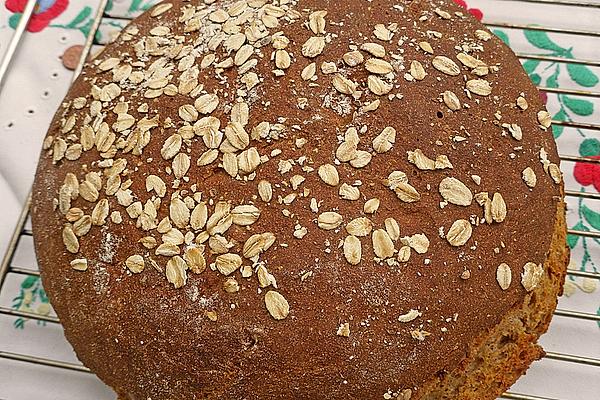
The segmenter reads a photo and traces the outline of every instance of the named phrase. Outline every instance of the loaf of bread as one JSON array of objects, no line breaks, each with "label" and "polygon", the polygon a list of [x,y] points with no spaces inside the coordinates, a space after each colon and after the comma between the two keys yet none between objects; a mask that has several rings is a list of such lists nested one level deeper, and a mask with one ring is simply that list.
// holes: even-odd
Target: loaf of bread
[{"label": "loaf of bread", "polygon": [[567,261],[565,212],[559,160],[543,102],[513,53],[465,10],[446,0],[246,0],[234,1],[170,0],[156,6],[131,23],[114,42],[84,68],[55,117],[45,141],[33,191],[33,234],[45,289],[80,360],[127,400],[231,399],[495,399],[544,354],[536,340],[546,330],[562,289]]}]

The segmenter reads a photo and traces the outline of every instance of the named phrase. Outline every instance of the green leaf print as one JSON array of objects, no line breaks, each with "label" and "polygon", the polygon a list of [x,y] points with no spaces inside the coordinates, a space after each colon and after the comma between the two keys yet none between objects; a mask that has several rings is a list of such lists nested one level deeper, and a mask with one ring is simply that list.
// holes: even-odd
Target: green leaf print
[{"label": "green leaf print", "polygon": [[595,212],[585,205],[581,205],[581,210],[587,222],[595,229],[600,230],[600,213]]},{"label": "green leaf print", "polygon": [[9,17],[8,22],[9,26],[13,29],[17,29],[16,28],[20,19],[22,15],[21,13],[16,13],[14,14],[13,14]]},{"label": "green leaf print", "polygon": [[547,86],[551,88],[557,88],[559,87],[558,82],[558,78],[560,74],[560,70],[557,65],[553,74],[548,77],[546,81]]},{"label": "green leaf print", "polygon": [[[575,248],[578,242],[581,237],[578,235],[567,234],[567,243],[568,245],[571,249]],[[576,224],[576,225],[572,227],[573,230],[582,231],[589,231],[589,227],[588,229],[581,221]]]},{"label": "green leaf print", "polygon": [[541,76],[539,74],[535,73],[531,74],[530,73],[530,78],[535,85],[539,85],[541,82]]},{"label": "green leaf print", "polygon": [[589,138],[583,140],[579,147],[579,153],[581,156],[588,157],[595,156],[600,154],[600,141],[595,138]]},{"label": "green leaf print", "polygon": [[571,79],[581,86],[588,87],[593,87],[598,84],[599,78],[593,73],[591,69],[586,66],[577,64],[567,64],[567,70]]},{"label": "green leaf print", "polygon": [[564,95],[566,96],[562,96],[562,103],[574,113],[580,116],[588,116],[593,114],[594,110],[593,104],[589,101],[568,96]]},{"label": "green leaf print", "polygon": [[537,60],[527,60],[523,63],[523,67],[525,71],[529,74],[532,74],[536,69],[539,65],[541,61]]},{"label": "green leaf print", "polygon": [[85,21],[92,13],[92,8],[88,6],[87,6],[82,9],[82,11],[65,27],[70,28],[75,28],[81,23]]},{"label": "green leaf print", "polygon": [[492,33],[496,35],[499,38],[507,45],[509,46],[510,44],[510,42],[507,34],[504,32],[500,30],[493,30]]},{"label": "green leaf print", "polygon": [[[596,313],[599,317],[600,315],[600,307],[599,307]],[[600,321],[597,322],[599,329],[600,327]]]},{"label": "green leaf print", "polygon": [[21,288],[26,289],[28,289],[32,287],[36,284],[39,279],[39,277],[31,276],[26,277],[24,280],[21,284]]},{"label": "green leaf print", "polygon": [[534,46],[540,49],[548,50],[557,53],[562,53],[566,51],[566,50],[552,41],[549,37],[546,32],[539,31],[525,30],[524,34],[527,40]]},{"label": "green leaf print", "polygon": [[[561,136],[564,130],[564,126],[560,125],[552,125],[553,135],[555,139],[556,139]],[[565,112],[562,108],[554,115],[553,119],[559,121],[565,121],[569,118]]]}]

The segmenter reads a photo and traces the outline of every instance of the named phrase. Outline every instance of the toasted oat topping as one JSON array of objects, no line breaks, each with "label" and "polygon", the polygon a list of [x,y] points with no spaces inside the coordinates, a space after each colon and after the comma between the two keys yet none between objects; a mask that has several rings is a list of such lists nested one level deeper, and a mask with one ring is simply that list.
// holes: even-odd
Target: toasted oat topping
[{"label": "toasted oat topping", "polygon": [[[289,288],[277,281],[282,267],[271,265],[269,248],[284,253],[293,240],[313,247],[321,237],[324,255],[336,255],[350,269],[373,263],[394,269],[415,261],[430,266],[432,249],[476,251],[481,223],[492,232],[512,217],[513,194],[486,181],[488,174],[464,163],[455,151],[459,146],[478,151],[482,144],[462,126],[454,132],[433,123],[438,117],[471,118],[472,114],[461,116],[483,104],[496,106],[499,112],[482,118],[503,140],[522,145],[530,134],[514,118],[523,113],[547,130],[552,118],[546,111],[533,112],[523,94],[508,99],[495,85],[502,66],[487,62],[486,43],[492,37],[486,30],[473,31],[470,39],[450,38],[431,30],[421,37],[409,37],[394,21],[383,21],[365,29],[344,46],[336,32],[343,22],[330,20],[327,11],[298,8],[297,1],[253,1],[188,3],[179,10],[167,1],[149,11],[154,25],[142,33],[134,26],[118,40],[132,42],[132,53],[102,55],[92,63],[96,75],[85,77],[91,92],[66,104],[55,136],[49,136],[43,145],[55,166],[68,165],[85,157],[87,163],[76,173],[68,173],[56,194],[56,212],[62,217],[62,242],[72,257],[71,268],[84,273],[95,256],[86,247],[87,234],[121,224],[135,227],[134,247],[120,263],[127,275],[159,272],[173,288],[182,288],[198,274],[216,274],[223,292],[231,298],[253,286],[263,296],[267,312],[276,320],[286,319],[295,303],[282,295]],[[402,108],[404,94],[435,83],[440,89],[432,97],[431,132],[405,131],[380,110]],[[541,165],[530,165],[517,174],[532,192],[543,178],[558,184],[563,180],[558,166],[538,147]],[[293,111],[273,117],[269,107],[282,99],[260,98],[268,81],[294,86]],[[422,229],[409,233],[396,209],[413,210],[415,215],[451,211],[450,226],[436,226],[431,234],[428,220],[422,219]],[[322,151],[311,138],[312,124],[329,114],[345,119],[344,126],[330,126],[332,152]],[[521,282],[526,291],[533,290],[543,277],[543,267],[532,262],[524,265]],[[218,193],[197,180],[199,176],[208,181],[215,175],[250,194]],[[496,279],[501,291],[511,288],[511,268],[504,262],[497,267]],[[438,9],[410,23],[418,25],[434,18],[446,24],[459,17]],[[289,226],[265,231],[256,227],[276,214],[289,221]],[[431,333],[421,327],[410,331],[411,338],[423,342]],[[397,320],[407,324],[423,315],[413,308]],[[304,39],[297,44],[289,34],[290,25],[304,30]],[[168,115],[156,105],[158,100],[173,107],[174,115]],[[349,323],[341,323],[336,335],[349,337]],[[407,135],[422,137],[417,147],[407,146]],[[156,165],[151,174],[141,174],[145,163]],[[441,209],[425,209],[433,197]],[[445,130],[438,141],[428,140],[438,130]],[[151,143],[161,154],[150,154],[145,148]],[[217,313],[208,310],[206,317],[217,322]],[[511,159],[520,157],[522,149],[516,147]],[[302,282],[313,276],[304,271]],[[383,188],[392,198],[381,196]]]}]

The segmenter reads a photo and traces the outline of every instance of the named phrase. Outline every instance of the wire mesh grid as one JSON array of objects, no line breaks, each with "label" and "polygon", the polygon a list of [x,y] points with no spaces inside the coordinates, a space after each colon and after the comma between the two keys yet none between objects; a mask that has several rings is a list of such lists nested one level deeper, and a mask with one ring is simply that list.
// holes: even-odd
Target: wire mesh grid
[{"label": "wire mesh grid", "polygon": [[[32,236],[32,232],[28,225],[29,212],[31,200],[30,196],[25,203],[8,246],[7,251],[0,265],[0,292],[8,275],[40,276],[36,266],[24,266],[14,264],[15,255],[24,237]],[[47,367],[58,368],[85,373],[92,373],[89,369],[80,364],[13,352],[5,351],[0,346],[0,358],[36,364]],[[600,38],[600,31],[566,29],[547,26],[537,26],[500,22],[483,21],[489,28],[520,29],[550,33],[576,35],[591,38]],[[106,15],[105,10],[109,0],[101,0],[78,64],[73,77],[78,75],[94,47],[104,45],[96,40],[96,33],[103,19],[115,19],[115,15]],[[546,62],[570,63],[600,68],[600,60],[555,57],[516,52],[517,56],[522,60],[534,60]],[[547,352],[544,358],[569,363],[576,363],[591,368],[600,367],[600,358],[587,357],[583,355],[558,352]],[[57,317],[0,306],[0,315],[23,318],[55,324],[61,323]],[[534,3],[546,5],[600,9],[600,2],[569,0],[518,0],[524,3]],[[600,99],[600,92],[538,86],[540,90],[547,93],[569,95]],[[555,316],[597,322],[600,326],[600,315],[565,309],[556,309]],[[589,130],[600,135],[600,120],[592,123],[554,120],[552,125]],[[600,159],[564,154],[559,154],[562,162],[575,162],[600,164]],[[507,392],[501,398],[517,400],[559,400],[526,394]],[[565,189],[566,197],[600,200],[600,194]],[[569,268],[566,274],[576,277],[600,280],[600,273],[584,271]],[[600,239],[600,231],[588,231],[569,229],[568,233],[572,235]]]}]

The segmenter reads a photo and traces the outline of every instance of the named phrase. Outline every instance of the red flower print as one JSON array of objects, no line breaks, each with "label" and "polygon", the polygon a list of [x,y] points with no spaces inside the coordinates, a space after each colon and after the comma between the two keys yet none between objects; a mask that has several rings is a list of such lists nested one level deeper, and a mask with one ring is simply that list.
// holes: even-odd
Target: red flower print
[{"label": "red flower print", "polygon": [[[574,176],[577,182],[583,186],[588,186],[593,184],[596,190],[600,192],[600,164],[596,163],[584,162],[576,162],[574,169]],[[592,159],[600,160],[600,154],[595,156],[591,156]]]},{"label": "red flower print", "polygon": [[465,0],[455,0],[453,1],[465,9],[476,18],[481,21],[483,17],[483,14],[481,10],[476,8],[469,8]]},{"label": "red flower print", "polygon": [[[69,3],[69,0],[38,0],[36,7],[27,27],[27,30],[31,32],[39,32],[48,26],[51,20],[55,18],[65,11]],[[8,10],[14,13],[22,13],[26,6],[28,0],[6,0],[5,5]]]}]

